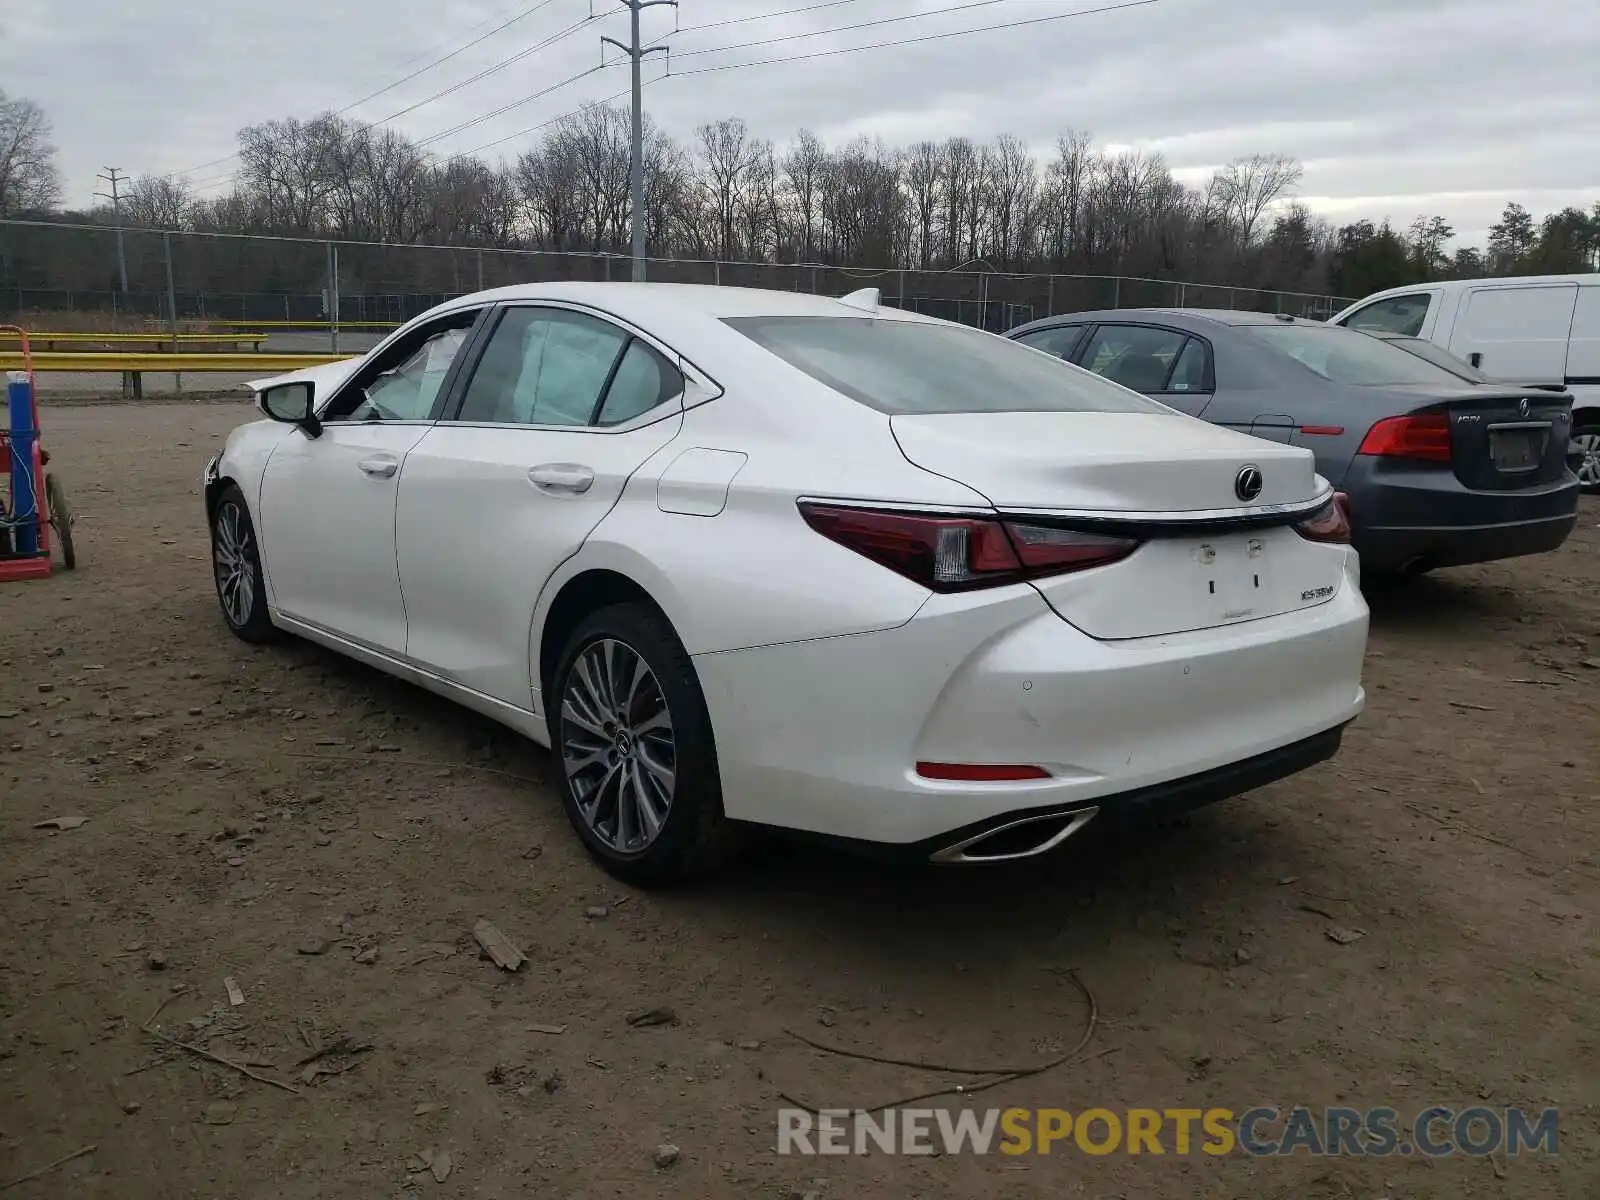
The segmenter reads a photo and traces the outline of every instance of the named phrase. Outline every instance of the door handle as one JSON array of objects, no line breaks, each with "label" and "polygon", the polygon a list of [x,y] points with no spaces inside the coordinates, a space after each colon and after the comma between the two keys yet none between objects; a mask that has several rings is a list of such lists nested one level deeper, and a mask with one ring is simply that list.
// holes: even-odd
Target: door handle
[{"label": "door handle", "polygon": [[369,476],[377,478],[390,478],[397,472],[399,465],[398,459],[387,457],[375,457],[362,460],[358,464],[361,471]]},{"label": "door handle", "polygon": [[594,481],[594,473],[590,468],[578,464],[562,463],[536,465],[528,471],[528,479],[539,490],[548,494],[580,495],[588,491]]}]

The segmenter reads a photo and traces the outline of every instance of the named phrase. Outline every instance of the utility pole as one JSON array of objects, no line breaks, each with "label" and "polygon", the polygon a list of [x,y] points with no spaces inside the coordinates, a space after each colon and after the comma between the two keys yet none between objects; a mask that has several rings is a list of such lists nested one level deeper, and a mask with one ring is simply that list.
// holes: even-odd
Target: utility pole
[{"label": "utility pole", "polygon": [[109,193],[96,192],[96,196],[109,199],[112,203],[116,225],[115,232],[121,291],[125,300],[128,293],[128,279],[124,248],[122,223],[120,209],[120,184],[127,181],[127,176],[118,167],[108,167],[96,177],[108,183],[110,189]]},{"label": "utility pole", "polygon": [[646,8],[665,5],[677,8],[677,0],[620,0],[631,12],[631,45],[609,37],[602,37],[602,42],[614,45],[630,58],[632,79],[631,92],[632,114],[630,183],[631,201],[632,278],[635,283],[645,281],[645,232],[643,152],[643,128],[641,67],[644,56],[668,48],[664,46],[641,47],[640,14]]}]

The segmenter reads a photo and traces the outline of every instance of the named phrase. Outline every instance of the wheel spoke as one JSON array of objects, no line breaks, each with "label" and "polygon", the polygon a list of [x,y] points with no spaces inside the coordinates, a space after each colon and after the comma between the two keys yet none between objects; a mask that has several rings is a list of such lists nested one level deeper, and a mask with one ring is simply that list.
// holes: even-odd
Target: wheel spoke
[{"label": "wheel spoke", "polygon": [[641,833],[638,808],[638,800],[633,787],[632,773],[627,764],[619,763],[617,767],[617,814],[615,847],[621,850],[630,850],[639,839]]},{"label": "wheel spoke", "polygon": [[606,819],[606,803],[608,792],[611,796],[610,810],[614,818],[616,808],[614,784],[619,773],[613,764],[588,793],[584,802],[580,802],[580,808],[589,824],[603,835],[602,828]]},{"label": "wheel spoke", "polygon": [[608,746],[577,753],[573,751],[578,748],[569,740],[564,751],[564,759],[568,773],[574,776],[595,766],[605,765],[607,762]]},{"label": "wheel spoke", "polygon": [[603,714],[609,711],[610,706],[605,702],[594,677],[595,662],[591,652],[586,652],[575,664],[572,683],[569,687],[570,699],[581,706],[581,710],[589,713],[603,725]]},{"label": "wheel spoke", "polygon": [[600,721],[597,717],[580,709],[580,700],[575,694],[569,693],[564,702],[562,710],[563,720],[572,724],[594,737],[609,741]]},{"label": "wheel spoke", "polygon": [[640,825],[646,843],[653,841],[659,833],[668,805],[663,802],[658,810],[652,787],[646,780],[636,758],[629,765],[630,781]]},{"label": "wheel spoke", "polygon": [[661,790],[663,800],[670,800],[675,781],[675,769],[656,758],[654,750],[646,743],[641,741],[636,744],[635,755],[654,782]]},{"label": "wheel spoke", "polygon": [[1576,436],[1572,439],[1583,451],[1584,457],[1578,471],[1578,477],[1583,484],[1593,486],[1600,483],[1600,434],[1588,433]]},{"label": "wheel spoke", "polygon": [[642,684],[650,675],[641,658],[635,654],[629,648],[623,647],[626,658],[624,665],[625,675],[617,682],[621,684],[617,707],[618,721],[631,724],[635,701]]},{"label": "wheel spoke", "polygon": [[648,735],[655,735],[664,733],[670,740],[672,729],[669,715],[664,704],[659,710],[643,721],[633,726],[632,731],[636,738],[642,738]]}]

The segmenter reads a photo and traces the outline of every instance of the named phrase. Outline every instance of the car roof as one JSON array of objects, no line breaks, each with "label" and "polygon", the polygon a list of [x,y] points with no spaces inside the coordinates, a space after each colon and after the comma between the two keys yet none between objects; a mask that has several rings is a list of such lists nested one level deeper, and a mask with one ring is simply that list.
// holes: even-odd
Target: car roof
[{"label": "car roof", "polygon": [[[717,319],[746,316],[822,316],[871,318],[874,314],[868,309],[844,303],[843,298],[783,290],[695,284],[570,281],[516,284],[461,296],[447,303],[450,308],[529,300],[551,300],[590,304],[627,316],[670,310],[683,314],[686,310]],[[877,316],[920,321],[933,320],[886,304]]]},{"label": "car roof", "polygon": [[1203,332],[1208,324],[1240,327],[1282,324],[1302,324],[1323,327],[1324,323],[1318,320],[1258,311],[1191,308],[1125,308],[1057,314],[1025,324],[1010,331],[1011,335],[1035,329],[1040,329],[1062,324],[1110,323],[1131,321],[1164,324],[1194,332]]}]

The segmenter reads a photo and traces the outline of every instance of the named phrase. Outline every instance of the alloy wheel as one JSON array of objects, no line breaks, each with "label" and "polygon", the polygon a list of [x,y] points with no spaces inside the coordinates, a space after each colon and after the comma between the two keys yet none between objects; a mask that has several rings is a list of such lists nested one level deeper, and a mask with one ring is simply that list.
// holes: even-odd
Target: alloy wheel
[{"label": "alloy wheel", "polygon": [[1600,432],[1589,431],[1577,434],[1572,439],[1583,451],[1584,457],[1578,471],[1579,482],[1587,487],[1600,487]]},{"label": "alloy wheel", "polygon": [[226,615],[235,626],[242,627],[249,623],[254,607],[256,551],[252,533],[241,509],[235,501],[226,500],[218,508],[214,525],[213,552],[215,574],[219,598]]},{"label": "alloy wheel", "polygon": [[590,832],[610,850],[633,855],[647,849],[659,836],[671,808],[676,783],[677,757],[671,713],[657,677],[641,656],[623,641],[603,637],[584,648],[567,674],[560,712],[561,750],[565,772],[578,812]]}]

